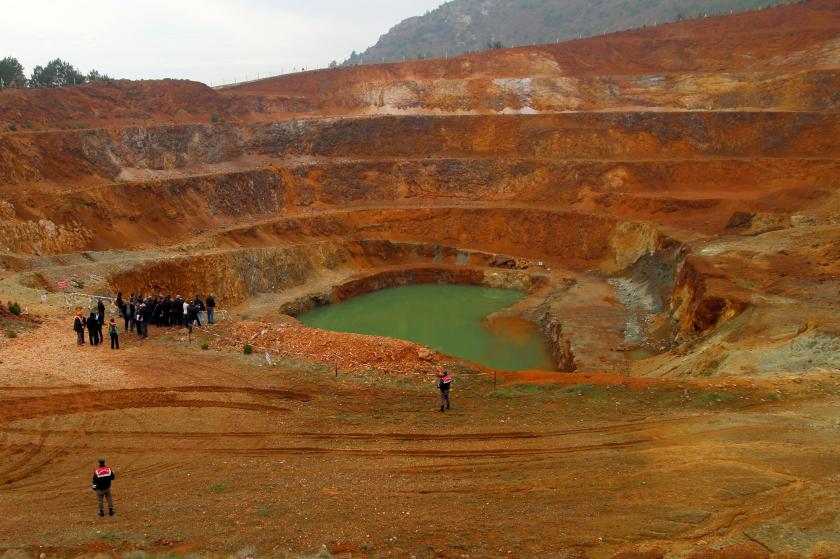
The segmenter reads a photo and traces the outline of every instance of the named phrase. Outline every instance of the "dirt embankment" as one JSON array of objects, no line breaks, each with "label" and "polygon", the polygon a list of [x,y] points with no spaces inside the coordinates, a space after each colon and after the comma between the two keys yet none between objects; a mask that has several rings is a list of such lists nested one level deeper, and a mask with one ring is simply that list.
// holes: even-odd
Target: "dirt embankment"
[{"label": "dirt embankment", "polygon": [[[796,260],[789,254],[754,258],[747,247],[717,255],[702,243],[720,236],[761,236],[777,230],[789,246],[799,246],[803,228],[836,228],[838,178],[836,67],[838,9],[829,3],[818,1],[750,14],[751,26],[743,26],[744,15],[690,22],[562,44],[500,51],[454,59],[315,72],[266,80],[218,92],[190,82],[112,82],[65,90],[3,93],[0,114],[42,112],[46,127],[64,117],[97,116],[102,127],[66,130],[25,130],[0,134],[0,229],[5,268],[24,273],[19,282],[29,290],[49,285],[65,270],[61,254],[126,249],[125,257],[108,256],[108,274],[126,290],[223,292],[231,301],[306,284],[316,276],[354,258],[343,253],[351,243],[389,241],[546,260],[550,265],[611,276],[616,293],[603,292],[600,299],[628,307],[625,342],[677,332],[658,352],[680,341],[700,337],[760,302],[760,292],[797,299],[796,289],[823,300],[834,270],[822,255]],[[293,103],[314,118],[294,120],[274,103],[295,88]],[[442,114],[368,116],[367,109],[428,110]],[[505,115],[506,109],[521,113],[573,109],[578,112]],[[653,281],[640,268],[647,266],[666,279]],[[761,268],[773,277],[762,283],[753,278]],[[621,314],[604,311],[610,329]],[[342,86],[327,87],[335,77],[344,77]],[[206,122],[215,113],[227,122]],[[377,264],[363,264],[375,275]]]},{"label": "dirt embankment", "polygon": [[223,118],[230,118],[241,112],[232,107],[232,103],[204,84],[185,80],[114,80],[58,89],[45,88],[31,89],[4,89],[0,94],[0,129],[8,133],[7,126],[14,123],[20,133],[42,130],[88,128],[158,123],[210,122],[213,115]]},{"label": "dirt embankment", "polygon": [[[793,54],[802,51],[821,51],[826,41],[835,38],[840,19],[840,11],[831,0],[816,0],[797,5],[671,24],[623,32],[576,41],[487,52],[441,60],[369,65],[266,79],[223,89],[224,93],[278,94],[293,86],[302,95],[315,99],[317,92],[333,89],[326,86],[355,81],[377,82],[386,79],[410,79],[415,81],[482,76],[497,78],[521,75],[531,76],[555,72],[559,69],[569,76],[603,75],[707,72],[733,71],[738,69],[767,70],[814,69],[809,63]],[[831,65],[831,58],[820,58],[811,62]],[[780,57],[782,53],[790,55],[786,61]],[[651,45],[661,45],[663,49],[653,49]]]}]

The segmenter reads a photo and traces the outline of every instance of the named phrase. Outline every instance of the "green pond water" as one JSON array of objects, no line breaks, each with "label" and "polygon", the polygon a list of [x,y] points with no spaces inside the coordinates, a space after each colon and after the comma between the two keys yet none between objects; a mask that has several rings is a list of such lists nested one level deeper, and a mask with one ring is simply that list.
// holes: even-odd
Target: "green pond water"
[{"label": "green pond water", "polygon": [[388,288],[367,294],[336,304],[316,308],[297,317],[305,325],[327,330],[393,337],[422,344],[439,351],[493,368],[507,370],[554,370],[555,368],[542,335],[534,324],[517,318],[496,319],[489,325],[482,319],[495,311],[508,307],[525,295],[522,291],[474,286],[426,284]]}]

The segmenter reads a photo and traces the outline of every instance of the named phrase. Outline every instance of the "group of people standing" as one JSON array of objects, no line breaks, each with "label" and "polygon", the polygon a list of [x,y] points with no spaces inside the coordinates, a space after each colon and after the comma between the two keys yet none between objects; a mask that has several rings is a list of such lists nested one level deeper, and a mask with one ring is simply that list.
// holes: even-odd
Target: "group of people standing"
[{"label": "group of people standing", "polygon": [[[85,331],[88,331],[88,339],[91,346],[99,345],[103,343],[103,330],[105,323],[105,306],[101,299],[99,299],[96,306],[90,309],[90,313],[88,317],[84,317],[81,307],[77,307],[74,321],[73,328],[77,335],[77,344],[81,346],[85,344]],[[115,319],[111,318],[108,324],[108,329],[111,345],[111,349],[119,349],[119,331],[117,327]]]},{"label": "group of people standing", "polygon": [[138,335],[144,338],[148,337],[148,327],[150,323],[158,327],[185,327],[191,330],[194,325],[201,326],[202,317],[206,313],[206,324],[214,324],[216,303],[214,294],[210,294],[204,302],[198,294],[192,299],[160,294],[156,297],[139,294],[131,294],[127,300],[119,292],[115,304],[121,317],[123,317],[126,331],[132,331],[136,329]]},{"label": "group of people standing", "polygon": [[[119,315],[124,321],[124,332],[137,332],[141,338],[147,338],[149,322],[158,327],[185,327],[192,331],[193,325],[201,326],[202,319],[206,312],[206,322],[211,325],[215,323],[215,296],[211,293],[204,302],[198,294],[191,301],[178,295],[174,298],[168,295],[148,296],[141,294],[132,294],[126,299],[120,291],[114,302]],[[82,346],[85,342],[85,331],[87,331],[90,345],[95,346],[103,342],[103,329],[105,322],[105,305],[100,297],[96,305],[90,309],[89,317],[84,317],[81,307],[77,308],[73,328],[77,335],[77,343]],[[119,331],[115,318],[111,318],[108,325],[112,349],[119,349]]]}]

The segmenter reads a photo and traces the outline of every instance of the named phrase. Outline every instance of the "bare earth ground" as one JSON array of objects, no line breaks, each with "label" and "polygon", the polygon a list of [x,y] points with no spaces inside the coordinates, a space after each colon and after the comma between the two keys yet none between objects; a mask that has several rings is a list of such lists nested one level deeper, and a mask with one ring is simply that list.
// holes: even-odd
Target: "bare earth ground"
[{"label": "bare earth ground", "polygon": [[[801,380],[679,382],[577,374],[503,377],[494,393],[491,377],[464,373],[457,377],[451,412],[439,414],[433,378],[391,378],[288,363],[269,368],[257,357],[216,349],[218,338],[201,333],[191,345],[179,333],[154,330],[145,343],[123,334],[123,349],[76,347],[65,317],[2,343],[0,510],[9,511],[0,525],[3,547],[38,552],[45,545],[48,556],[135,550],[229,552],[251,547],[263,554],[325,549],[341,557],[610,557],[619,551],[660,549],[670,558],[741,542],[721,557],[766,557],[767,553],[837,551],[840,441],[840,373],[829,373]],[[106,456],[118,475],[114,488],[118,515],[98,519],[88,477],[98,455]],[[207,352],[198,348],[203,338],[212,346]]]}]

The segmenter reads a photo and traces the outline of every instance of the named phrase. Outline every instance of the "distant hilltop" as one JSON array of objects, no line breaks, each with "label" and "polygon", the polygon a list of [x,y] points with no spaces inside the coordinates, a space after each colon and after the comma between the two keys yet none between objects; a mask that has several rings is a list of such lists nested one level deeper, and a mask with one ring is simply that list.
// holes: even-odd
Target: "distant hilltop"
[{"label": "distant hilltop", "polygon": [[406,19],[381,36],[377,43],[362,53],[353,52],[343,65],[348,65],[442,57],[498,48],[548,43],[683,20],[794,3],[794,0],[452,0],[423,15]]}]

